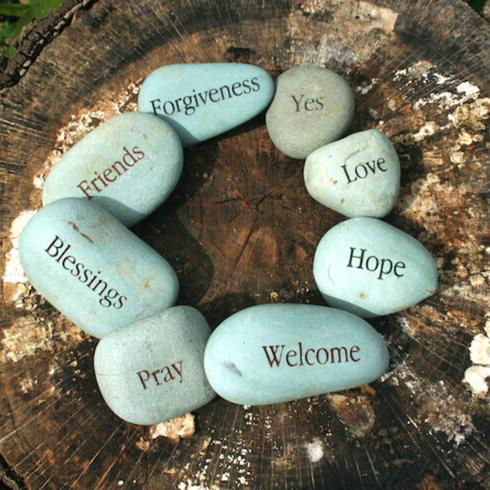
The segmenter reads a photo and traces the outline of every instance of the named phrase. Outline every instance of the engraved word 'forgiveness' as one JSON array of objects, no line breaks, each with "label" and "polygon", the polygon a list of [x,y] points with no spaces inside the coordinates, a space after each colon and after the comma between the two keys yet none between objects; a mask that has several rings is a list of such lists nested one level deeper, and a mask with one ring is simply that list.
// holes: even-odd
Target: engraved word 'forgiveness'
[{"label": "engraved word 'forgiveness'", "polygon": [[324,364],[346,363],[350,361],[357,362],[361,359],[355,357],[360,351],[360,347],[356,345],[349,348],[343,346],[335,347],[321,347],[317,349],[311,348],[304,350],[302,342],[298,342],[298,349],[291,349],[286,352],[283,363],[283,356],[285,345],[267,345],[262,347],[270,367],[279,367],[281,364],[293,367],[306,365],[311,366],[315,364],[326,365]]},{"label": "engraved word 'forgiveness'", "polygon": [[400,278],[405,275],[399,271],[406,268],[406,264],[400,260],[394,264],[392,260],[385,258],[378,259],[376,256],[372,255],[365,260],[366,249],[360,248],[361,253],[356,255],[355,254],[356,247],[348,247],[351,249],[347,267],[354,268],[357,260],[357,269],[366,269],[371,272],[378,272],[377,280],[382,280],[384,275],[392,273],[397,277]]},{"label": "engraved word 'forgiveness'", "polygon": [[80,262],[72,255],[67,255],[68,250],[71,248],[71,244],[66,244],[61,238],[56,235],[54,239],[45,250],[49,257],[53,258],[60,264],[62,268],[68,272],[81,283],[86,285],[92,291],[100,297],[99,304],[104,307],[108,308],[112,306],[116,309],[121,309],[127,300],[127,296],[123,296],[115,289],[109,287],[107,282],[101,279],[99,275],[101,271],[95,273]]},{"label": "engraved word 'forgiveness'", "polygon": [[178,376],[180,380],[179,383],[183,383],[183,361],[181,360],[154,371],[142,370],[136,373],[145,391],[148,387],[162,385],[162,383],[167,383],[176,380]]},{"label": "engraved word 'forgiveness'", "polygon": [[177,98],[174,101],[168,100],[162,104],[160,98],[150,100],[154,115],[163,114],[171,117],[175,112],[180,113],[183,111],[186,116],[192,116],[201,105],[206,105],[208,102],[215,103],[236,97],[249,94],[260,90],[260,85],[256,76],[248,80],[248,79],[231,84],[231,87],[227,85],[196,93],[195,89],[192,90],[192,94]]}]

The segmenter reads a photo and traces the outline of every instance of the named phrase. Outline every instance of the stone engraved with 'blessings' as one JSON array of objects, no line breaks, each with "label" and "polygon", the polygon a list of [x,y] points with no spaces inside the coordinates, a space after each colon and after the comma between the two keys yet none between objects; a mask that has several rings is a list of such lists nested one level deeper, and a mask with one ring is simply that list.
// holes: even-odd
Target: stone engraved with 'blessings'
[{"label": "stone engraved with 'blessings'", "polygon": [[107,282],[100,278],[101,270],[95,273],[72,255],[66,255],[71,246],[70,244],[64,242],[57,234],[45,251],[49,257],[53,258],[60,264],[62,268],[68,272],[81,283],[86,285],[92,291],[100,297],[99,304],[107,309],[112,306],[116,309],[121,309],[128,298],[121,295],[115,288],[110,288]]}]

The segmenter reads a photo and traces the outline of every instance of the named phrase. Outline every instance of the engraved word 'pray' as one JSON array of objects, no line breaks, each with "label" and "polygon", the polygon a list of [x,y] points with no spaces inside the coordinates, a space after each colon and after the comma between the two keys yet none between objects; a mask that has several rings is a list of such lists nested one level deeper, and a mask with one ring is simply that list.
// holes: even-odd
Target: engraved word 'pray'
[{"label": "engraved word 'pray'", "polygon": [[145,391],[148,387],[157,386],[176,380],[178,378],[180,379],[179,383],[183,383],[183,361],[178,361],[170,365],[153,371],[143,370],[136,373]]}]

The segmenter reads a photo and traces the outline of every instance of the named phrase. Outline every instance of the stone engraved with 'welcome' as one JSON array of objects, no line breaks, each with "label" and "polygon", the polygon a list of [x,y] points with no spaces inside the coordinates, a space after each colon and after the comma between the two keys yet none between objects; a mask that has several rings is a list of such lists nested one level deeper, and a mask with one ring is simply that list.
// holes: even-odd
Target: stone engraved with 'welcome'
[{"label": "stone engraved with 'welcome'", "polygon": [[[354,345],[349,349],[344,346],[325,348],[327,347],[321,347],[317,349],[311,348],[304,350],[302,342],[298,342],[298,350],[291,349],[286,352],[285,357],[285,361],[281,364],[291,367],[319,364],[322,365],[330,363],[332,364],[345,362],[349,362],[349,359],[354,362],[358,362],[360,357],[356,358],[353,356],[359,353],[361,347]],[[271,368],[280,366],[283,358],[284,349],[287,345],[284,344],[280,345],[265,345],[261,346],[264,352],[268,362]],[[293,363],[298,356],[299,360]]]}]

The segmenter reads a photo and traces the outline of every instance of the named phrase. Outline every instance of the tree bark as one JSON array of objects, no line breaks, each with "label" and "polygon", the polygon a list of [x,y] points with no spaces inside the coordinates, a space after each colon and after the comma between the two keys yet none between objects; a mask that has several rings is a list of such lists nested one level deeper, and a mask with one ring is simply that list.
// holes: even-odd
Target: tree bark
[{"label": "tree bark", "polygon": [[[2,235],[3,300],[0,331],[0,474],[10,488],[209,488],[454,489],[490,487],[489,397],[462,380],[472,364],[469,348],[477,335],[490,335],[488,256],[490,252],[488,200],[489,134],[485,130],[489,112],[489,25],[459,0],[400,0],[212,1],[69,1],[47,22],[41,45],[37,28],[23,42],[38,46],[3,73],[0,106],[0,215]],[[197,411],[195,436],[175,441],[158,435],[158,431],[121,422],[105,405],[97,389],[91,362],[97,340],[87,336],[38,296],[16,268],[16,235],[30,212],[40,207],[42,181],[62,153],[99,123],[121,112],[136,110],[137,93],[142,80],[157,67],[168,64],[212,61],[246,62],[262,66],[275,75],[297,64],[314,63],[339,71],[356,90],[356,113],[351,132],[378,127],[394,141],[403,168],[400,202],[386,220],[420,240],[438,260],[440,280],[439,292],[418,306],[371,322],[390,344],[391,371],[379,381],[359,389],[266,407],[237,406],[219,399]],[[324,304],[312,278],[312,258],[321,235],[344,218],[313,201],[304,190],[302,161],[288,159],[272,146],[262,115],[231,132],[186,150],[183,176],[171,198],[133,231],[170,261],[178,274],[181,288],[179,303],[195,306],[205,315],[213,328],[236,310],[259,303],[288,302]]]}]

